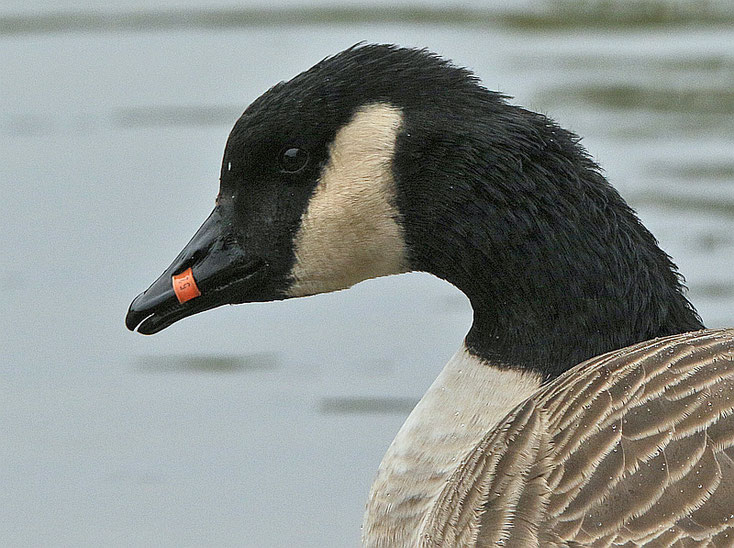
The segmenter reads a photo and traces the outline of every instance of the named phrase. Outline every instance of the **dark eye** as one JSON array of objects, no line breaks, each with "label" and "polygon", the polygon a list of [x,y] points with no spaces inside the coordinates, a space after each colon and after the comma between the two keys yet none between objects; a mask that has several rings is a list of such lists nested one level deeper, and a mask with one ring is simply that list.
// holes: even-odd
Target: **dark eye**
[{"label": "dark eye", "polygon": [[307,151],[301,148],[291,147],[283,150],[280,157],[280,166],[284,172],[293,173],[300,171],[305,167],[309,159],[309,155]]}]

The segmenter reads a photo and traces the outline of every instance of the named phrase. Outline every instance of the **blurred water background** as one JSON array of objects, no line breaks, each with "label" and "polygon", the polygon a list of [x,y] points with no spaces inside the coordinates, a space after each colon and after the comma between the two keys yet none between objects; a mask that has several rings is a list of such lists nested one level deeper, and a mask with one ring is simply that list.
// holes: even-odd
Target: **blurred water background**
[{"label": "blurred water background", "polygon": [[487,86],[514,96],[517,103],[547,113],[576,132],[687,276],[691,297],[708,326],[734,326],[734,2],[548,0],[519,3],[466,1],[268,2],[168,0],[164,2],[81,0],[4,0],[0,6],[0,307],[0,546],[356,546],[364,503],[382,454],[414,404],[459,345],[472,320],[467,300],[451,286],[425,275],[414,274],[366,282],[349,291],[287,302],[227,307],[186,319],[152,338],[129,333],[122,323],[128,305],[170,262],[211,210],[216,193],[221,154],[230,128],[247,104],[270,86],[361,40],[428,48],[475,70]]}]

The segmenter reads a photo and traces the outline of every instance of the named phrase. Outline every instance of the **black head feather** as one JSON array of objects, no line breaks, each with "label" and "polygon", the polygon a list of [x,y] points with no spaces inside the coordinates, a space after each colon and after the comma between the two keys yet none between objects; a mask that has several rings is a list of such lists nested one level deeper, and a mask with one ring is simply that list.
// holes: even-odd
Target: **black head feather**
[{"label": "black head feather", "polygon": [[466,341],[472,352],[509,366],[532,367],[550,378],[575,364],[600,353],[659,336],[702,328],[701,320],[683,294],[684,287],[675,266],[579,143],[580,139],[545,116],[508,104],[504,95],[487,90],[472,73],[429,52],[386,45],[358,45],[325,60],[287,82],[277,85],[250,106],[232,132],[231,144],[236,144],[240,125],[290,140],[309,139],[311,149],[326,151],[330,139],[363,104],[384,102],[401,108],[405,117],[394,160],[397,197],[413,269],[431,272],[455,284],[471,298],[476,320]]}]

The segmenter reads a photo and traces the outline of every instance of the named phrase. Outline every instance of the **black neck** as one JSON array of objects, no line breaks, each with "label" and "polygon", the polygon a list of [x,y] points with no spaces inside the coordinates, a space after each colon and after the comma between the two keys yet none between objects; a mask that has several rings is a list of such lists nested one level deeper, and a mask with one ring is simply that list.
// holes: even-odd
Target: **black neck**
[{"label": "black neck", "polygon": [[412,266],[417,270],[428,271],[454,284],[468,296],[474,309],[474,322],[465,342],[472,353],[506,367],[532,368],[548,379],[595,355],[659,336],[699,329],[703,327],[692,305],[686,300],[675,266],[578,143],[578,139],[543,116],[497,102],[496,111],[470,121],[432,119],[417,131],[421,121],[406,116],[406,128],[398,143],[395,172],[398,188],[398,206],[402,214]]}]

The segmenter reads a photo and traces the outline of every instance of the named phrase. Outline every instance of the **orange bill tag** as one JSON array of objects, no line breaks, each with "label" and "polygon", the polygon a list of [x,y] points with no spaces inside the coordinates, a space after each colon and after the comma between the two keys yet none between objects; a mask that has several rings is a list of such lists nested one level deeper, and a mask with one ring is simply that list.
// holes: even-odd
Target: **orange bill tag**
[{"label": "orange bill tag", "polygon": [[192,269],[189,268],[181,273],[172,277],[172,283],[174,291],[179,302],[182,304],[201,295],[200,291],[196,284],[193,274]]}]

